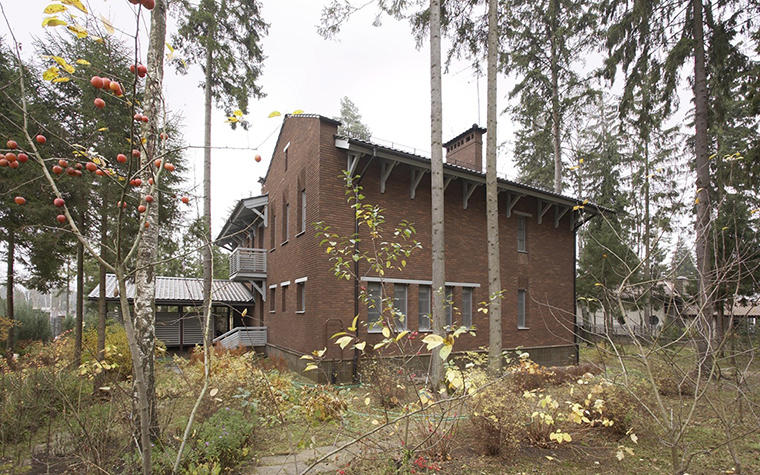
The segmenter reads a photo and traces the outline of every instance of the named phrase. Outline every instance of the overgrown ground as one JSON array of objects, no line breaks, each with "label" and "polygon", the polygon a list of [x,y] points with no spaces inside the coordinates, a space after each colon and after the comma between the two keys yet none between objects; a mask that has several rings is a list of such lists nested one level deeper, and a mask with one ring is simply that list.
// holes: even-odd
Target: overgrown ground
[{"label": "overgrown ground", "polygon": [[[180,470],[184,473],[251,473],[262,456],[299,452],[312,447],[355,442],[340,456],[338,474],[444,473],[517,474],[673,473],[673,457],[693,457],[685,472],[692,474],[736,473],[729,445],[742,463],[742,474],[760,473],[760,420],[755,413],[760,394],[752,352],[741,352],[732,362],[746,379],[736,386],[737,372],[728,369],[702,393],[692,383],[677,370],[693,356],[687,344],[649,356],[649,374],[642,358],[628,358],[636,348],[619,346],[623,359],[601,347],[583,347],[581,367],[546,370],[521,357],[513,360],[511,372],[495,382],[475,365],[450,370],[462,377],[446,400],[426,392],[422,378],[388,362],[367,362],[365,384],[340,389],[315,386],[301,376],[287,372],[283,364],[241,353],[217,353],[212,360],[210,392],[201,404]],[[51,345],[29,347],[14,371],[4,367],[1,377],[0,420],[0,473],[135,473],[137,465],[130,429],[129,382],[123,369],[129,366],[119,329],[109,332],[108,369],[101,373],[90,357],[81,369],[69,369],[70,343],[66,340]],[[157,378],[161,436],[154,448],[154,473],[170,473],[186,423],[204,378],[201,358],[163,357],[157,361]],[[669,433],[657,411],[661,406],[672,412],[675,429],[686,428],[674,451],[666,445]],[[620,367],[623,363],[627,370],[627,380]]]}]

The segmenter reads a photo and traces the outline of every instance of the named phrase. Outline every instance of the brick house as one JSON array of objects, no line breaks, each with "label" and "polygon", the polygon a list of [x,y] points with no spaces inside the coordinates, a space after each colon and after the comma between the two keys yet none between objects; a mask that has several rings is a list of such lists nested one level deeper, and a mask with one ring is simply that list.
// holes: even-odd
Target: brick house
[{"label": "brick house", "polygon": [[[331,374],[353,371],[351,346],[342,351],[329,337],[349,327],[356,313],[364,323],[373,318],[355,296],[359,284],[372,293],[380,293],[380,278],[367,274],[361,281],[337,281],[324,248],[320,248],[312,223],[324,221],[343,237],[354,233],[354,212],[346,202],[343,169],[360,175],[365,202],[383,207],[388,231],[404,219],[414,224],[422,248],[413,254],[403,272],[393,271],[384,276],[385,292],[406,315],[407,329],[428,332],[431,290],[431,192],[429,159],[388,145],[337,135],[338,122],[321,116],[304,114],[285,117],[266,176],[261,181],[263,194],[239,201],[218,237],[218,243],[231,251],[230,279],[247,282],[255,295],[254,324],[268,327],[267,353],[285,358],[293,368],[303,364],[299,356],[327,347]],[[575,230],[598,210],[569,197],[499,179],[501,278],[505,294],[502,303],[503,348],[523,348],[543,364],[565,364],[577,361],[575,333]],[[455,351],[478,350],[488,345],[488,316],[476,310],[479,303],[488,299],[485,180],[482,163],[483,129],[475,126],[445,144],[446,154],[444,169],[445,187],[446,289],[457,311],[448,313],[455,323],[475,326],[476,336],[463,336],[455,343]],[[359,337],[372,344],[381,340],[380,329],[364,326],[359,327]]]}]

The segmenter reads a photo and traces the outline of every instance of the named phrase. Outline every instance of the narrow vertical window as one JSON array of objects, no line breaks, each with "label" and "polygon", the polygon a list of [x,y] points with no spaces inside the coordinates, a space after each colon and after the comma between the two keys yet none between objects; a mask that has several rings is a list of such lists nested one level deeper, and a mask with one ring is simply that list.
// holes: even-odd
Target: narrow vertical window
[{"label": "narrow vertical window", "polygon": [[368,326],[368,331],[377,333],[382,330],[381,314],[382,310],[382,295],[381,284],[372,282],[374,283],[369,283],[367,288],[368,296],[367,322]]},{"label": "narrow vertical window", "polygon": [[472,327],[472,319],[473,313],[472,308],[472,304],[473,288],[462,288],[462,306],[461,310],[462,320],[462,325],[468,328]]},{"label": "narrow vertical window", "polygon": [[526,321],[526,290],[518,290],[517,309],[517,320],[518,328],[527,328]]},{"label": "narrow vertical window", "polygon": [[301,228],[300,227],[300,232],[305,232],[306,230],[306,191],[305,189],[301,191],[301,204],[300,208],[301,214],[300,224]]},{"label": "narrow vertical window", "polygon": [[453,287],[446,286],[445,300],[446,320],[445,325],[450,327],[453,322]]},{"label": "narrow vertical window", "polygon": [[394,284],[394,303],[393,307],[394,313],[393,317],[397,331],[404,331],[407,327],[407,292],[408,286],[403,284]]},{"label": "narrow vertical window", "polygon": [[284,220],[283,225],[283,241],[288,241],[289,237],[289,203],[286,203],[284,207],[283,218]]},{"label": "narrow vertical window", "polygon": [[297,312],[304,312],[306,304],[305,293],[305,282],[299,282],[296,284],[297,302]]},{"label": "narrow vertical window", "polygon": [[282,301],[281,304],[281,308],[282,312],[285,312],[287,308],[287,290],[290,286],[284,285],[280,287],[282,287],[281,294]]},{"label": "narrow vertical window", "polygon": [[[276,245],[276,214],[272,213],[269,220],[270,232],[270,246],[272,250],[275,249]],[[275,207],[270,208],[273,210],[274,208]]]},{"label": "narrow vertical window", "polygon": [[418,302],[418,331],[430,331],[431,329],[430,315],[431,297],[431,287],[427,285],[419,285]]},{"label": "narrow vertical window", "polygon": [[518,225],[517,230],[517,246],[519,252],[527,252],[526,245],[526,217],[518,217],[517,224]]},{"label": "narrow vertical window", "polygon": [[269,311],[271,312],[275,312],[276,310],[276,286],[271,286],[269,292]]}]

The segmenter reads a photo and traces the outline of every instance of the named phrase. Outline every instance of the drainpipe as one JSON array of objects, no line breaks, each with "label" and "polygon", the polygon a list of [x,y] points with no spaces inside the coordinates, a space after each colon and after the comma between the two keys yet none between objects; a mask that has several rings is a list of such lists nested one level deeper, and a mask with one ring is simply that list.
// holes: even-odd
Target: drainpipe
[{"label": "drainpipe", "polygon": [[[355,316],[359,315],[359,298],[360,292],[359,269],[359,261],[354,261],[354,314]],[[358,369],[359,351],[355,346],[352,361],[352,377],[354,385],[358,383]],[[373,147],[373,155],[367,163],[356,181],[355,186],[359,186],[364,176],[364,173],[376,156],[376,147]],[[355,227],[354,232],[355,236],[358,236],[359,230],[359,222],[355,212],[354,215],[354,221]],[[354,246],[354,254],[358,254],[359,249],[358,244],[358,240],[355,239]],[[354,336],[358,341],[359,333],[359,328],[358,323],[354,331]]]}]

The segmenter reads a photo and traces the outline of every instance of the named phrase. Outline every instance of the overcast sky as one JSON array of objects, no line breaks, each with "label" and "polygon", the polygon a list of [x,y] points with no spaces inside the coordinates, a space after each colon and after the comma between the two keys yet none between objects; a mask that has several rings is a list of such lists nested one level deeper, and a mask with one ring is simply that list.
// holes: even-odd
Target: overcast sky
[{"label": "overcast sky", "polygon": [[[263,18],[271,25],[263,46],[266,58],[260,83],[267,97],[251,102],[247,119],[252,125],[249,131],[230,130],[221,111],[216,109],[213,118],[212,145],[220,147],[243,147],[249,150],[214,149],[212,156],[212,214],[214,234],[218,233],[229,211],[239,199],[258,194],[261,190],[257,179],[266,172],[282,118],[267,118],[271,111],[290,112],[298,109],[330,117],[338,115],[340,97],[347,96],[359,107],[363,121],[372,129],[373,137],[422,150],[426,156],[430,148],[429,63],[428,42],[418,51],[408,23],[385,18],[381,27],[373,27],[374,11],[371,6],[358,14],[345,26],[336,41],[321,39],[316,30],[324,0],[263,0]],[[444,75],[443,120],[444,141],[457,135],[476,123],[485,125],[486,78],[477,80],[469,63],[457,63]],[[183,116],[183,138],[188,145],[199,146],[203,145],[203,92],[198,86],[201,78],[200,68],[194,67],[188,76],[179,76],[170,67],[166,70],[164,86],[169,112]],[[24,46],[24,54],[31,55],[31,38],[43,36],[43,10],[52,0],[0,0],[17,38]],[[125,0],[90,0],[84,2],[92,12],[106,16],[118,27],[134,32],[133,7]],[[192,147],[187,154],[190,164],[188,181],[200,183],[202,177],[202,149]],[[499,144],[509,139],[511,127],[507,116],[502,116],[499,125]],[[512,176],[506,147],[500,153],[500,170]],[[200,185],[191,192],[193,206],[200,206]],[[501,103],[509,85],[502,79],[499,94]],[[9,41],[7,25],[3,22],[0,33]],[[264,159],[257,164],[253,158],[258,152]],[[169,20],[169,35],[174,31],[174,20]]]}]

